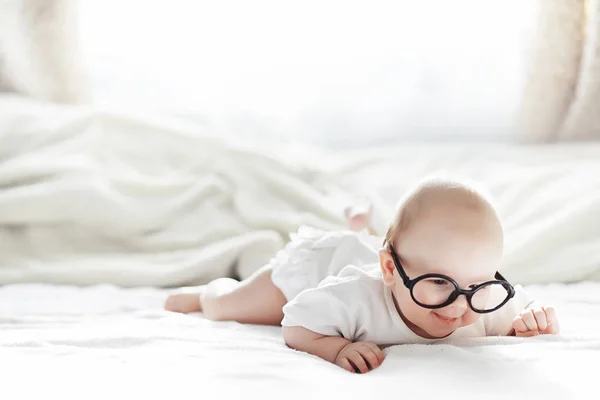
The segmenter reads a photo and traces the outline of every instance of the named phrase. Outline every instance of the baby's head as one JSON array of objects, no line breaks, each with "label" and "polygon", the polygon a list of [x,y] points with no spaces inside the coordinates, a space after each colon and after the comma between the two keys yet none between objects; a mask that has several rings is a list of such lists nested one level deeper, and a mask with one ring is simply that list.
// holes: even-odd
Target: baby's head
[{"label": "baby's head", "polygon": [[[466,296],[460,295],[451,303],[440,308],[426,308],[416,303],[415,299],[426,305],[443,305],[455,288],[452,282],[435,276],[423,279],[413,285],[412,295],[406,283],[427,274],[441,274],[454,280],[461,289],[470,289],[475,285],[494,280],[502,257],[503,245],[503,232],[498,216],[489,201],[480,193],[463,183],[444,179],[429,179],[422,182],[399,203],[395,217],[386,235],[384,246],[380,253],[380,263],[385,284],[392,290],[401,316],[410,328],[420,336],[431,338],[445,337],[460,327],[470,325],[481,316],[469,307]],[[471,298],[473,305],[483,309],[490,292],[487,287]],[[408,280],[401,278],[397,263],[405,273]]]}]

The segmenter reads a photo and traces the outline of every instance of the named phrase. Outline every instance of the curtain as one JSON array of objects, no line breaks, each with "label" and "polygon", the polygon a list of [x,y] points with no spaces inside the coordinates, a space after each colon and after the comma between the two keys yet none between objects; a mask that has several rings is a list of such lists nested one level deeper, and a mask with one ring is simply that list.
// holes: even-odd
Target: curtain
[{"label": "curtain", "polygon": [[583,48],[579,70],[578,80],[574,95],[559,134],[559,140],[600,140],[600,134],[600,7],[600,0],[587,0],[584,7],[583,32]]},{"label": "curtain", "polygon": [[600,30],[598,25],[600,21],[600,0],[538,0],[538,15],[537,28],[529,59],[529,66],[517,123],[520,134],[524,141],[543,143],[551,142],[600,139]]},{"label": "curtain", "polygon": [[[505,76],[518,73],[523,77],[522,91],[516,91],[514,101],[511,93],[496,93],[494,108],[504,110],[508,100],[518,102],[515,132],[524,141],[541,143],[548,142],[600,139],[600,0],[530,0],[519,2],[493,2],[513,15],[513,23],[524,15],[534,28],[535,33],[525,60],[526,72],[504,71]],[[31,97],[58,102],[76,103],[87,102],[91,91],[90,68],[82,64],[77,0],[6,0],[0,2],[0,91],[15,91]],[[477,118],[488,121],[502,118],[490,113],[492,109],[481,84],[469,84],[462,75],[475,79],[476,72],[464,70],[476,65],[463,51],[461,58],[453,54],[450,60],[463,59],[459,68],[428,72],[444,85],[451,85],[445,104],[439,93],[432,93],[431,83],[424,89],[422,83],[418,90],[412,87],[407,89],[408,74],[397,69],[396,75],[404,75],[393,87],[380,79],[380,93],[373,89],[373,83],[365,83],[365,91],[375,92],[372,99],[359,104],[365,115],[371,115],[380,102],[385,106],[392,121],[388,122],[380,115],[374,120],[365,120],[363,131],[390,131],[389,135],[397,135],[405,126],[393,121],[393,109],[402,98],[411,106],[402,116],[410,115],[417,125],[434,113],[439,124],[429,128],[438,131],[468,131],[460,119],[475,118],[473,131],[491,132],[490,123],[483,124]],[[424,68],[417,68],[418,62],[408,57],[399,61],[392,59],[388,64],[395,63],[406,70],[411,65],[420,72],[419,79],[423,80]],[[407,54],[437,61],[435,54],[429,54],[420,41]],[[295,122],[285,129],[298,125],[302,133],[323,125],[331,132],[332,127],[324,123],[316,123],[308,127]],[[359,123],[347,123],[340,129],[348,134]],[[470,6],[473,15],[483,13],[474,1]],[[472,48],[470,52],[492,59],[479,48]],[[439,22],[426,21],[429,30],[433,26],[443,29]],[[479,70],[482,80],[489,68],[480,65]],[[536,4],[537,18],[533,17],[529,7]],[[200,100],[194,97],[190,104],[197,108]],[[329,104],[346,104],[339,100],[325,101]],[[425,108],[420,109],[415,99],[421,99]],[[177,96],[167,99],[174,102],[181,94],[178,86]],[[265,122],[261,120],[260,131],[266,131]],[[510,62],[496,67],[510,69]],[[495,79],[487,79],[489,91]],[[443,120],[442,110],[452,116]],[[447,104],[454,104],[456,109],[449,110]],[[333,110],[326,117],[338,116]],[[460,90],[452,88],[461,81]],[[252,125],[245,119],[241,126]],[[390,94],[392,89],[403,96]],[[461,31],[455,23],[453,31]],[[405,99],[411,93],[412,89],[415,96]],[[178,63],[185,66],[188,59]],[[496,17],[499,9],[491,13]],[[133,15],[125,17],[130,22]],[[462,98],[454,98],[458,92]],[[479,109],[473,105],[477,100]]]},{"label": "curtain", "polygon": [[33,98],[60,103],[80,103],[89,101],[89,87],[86,75],[86,69],[82,63],[78,31],[77,0],[0,0],[0,92],[16,92]]}]

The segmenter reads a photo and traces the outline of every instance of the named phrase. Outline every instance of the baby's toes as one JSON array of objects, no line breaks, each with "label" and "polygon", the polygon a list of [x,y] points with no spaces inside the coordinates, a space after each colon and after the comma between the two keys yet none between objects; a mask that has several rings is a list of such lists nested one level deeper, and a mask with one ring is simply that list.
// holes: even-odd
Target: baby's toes
[{"label": "baby's toes", "polygon": [[201,308],[198,294],[186,293],[180,294],[174,294],[169,296],[166,301],[164,308],[168,311],[184,313],[199,312]]},{"label": "baby's toes", "polygon": [[177,297],[181,295],[169,295],[165,302],[164,307],[165,310],[173,312],[179,312],[180,305]]}]

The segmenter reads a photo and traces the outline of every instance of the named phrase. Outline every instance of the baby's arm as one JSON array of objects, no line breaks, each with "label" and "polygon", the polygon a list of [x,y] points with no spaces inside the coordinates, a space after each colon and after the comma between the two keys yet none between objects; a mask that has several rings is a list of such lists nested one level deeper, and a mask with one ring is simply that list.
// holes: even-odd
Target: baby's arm
[{"label": "baby's arm", "polygon": [[384,354],[378,346],[372,343],[358,342],[353,342],[340,336],[328,336],[316,333],[303,327],[297,326],[283,327],[283,337],[287,345],[292,348],[312,354],[337,365],[351,372],[356,372],[365,373],[376,368],[383,362]]},{"label": "baby's arm", "polygon": [[347,345],[352,342],[342,337],[328,336],[319,334],[299,326],[283,326],[282,331],[284,340],[289,347],[315,355],[329,362],[334,363],[341,350]]},{"label": "baby's arm", "polygon": [[347,273],[325,279],[317,288],[309,289],[302,292],[283,307],[284,317],[282,321],[282,331],[284,340],[289,347],[312,354],[337,365],[351,372],[366,372],[379,366],[384,358],[384,354],[376,344],[358,341],[357,331],[359,326],[365,326],[360,308],[365,305],[360,300],[361,296],[369,296],[368,290],[375,290],[379,293],[380,285],[367,285],[361,280],[352,275],[354,270],[348,268]]}]

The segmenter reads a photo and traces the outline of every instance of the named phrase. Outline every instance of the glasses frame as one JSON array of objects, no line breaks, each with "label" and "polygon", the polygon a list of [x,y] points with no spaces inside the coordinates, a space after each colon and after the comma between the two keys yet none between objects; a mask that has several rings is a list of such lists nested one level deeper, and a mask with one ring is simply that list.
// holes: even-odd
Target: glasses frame
[{"label": "glasses frame", "polygon": [[[451,278],[442,274],[432,273],[425,274],[412,279],[409,278],[401,264],[399,258],[392,245],[388,243],[388,250],[391,255],[396,268],[406,288],[410,291],[411,297],[416,304],[427,309],[437,309],[445,307],[451,304],[461,295],[465,295],[469,306],[473,311],[480,314],[484,314],[496,311],[506,304],[509,300],[513,298],[515,294],[515,289],[497,270],[494,281],[489,281],[476,285],[470,289],[461,289],[457,282]],[[419,302],[415,297],[413,293],[413,289],[416,284],[421,281],[430,278],[440,278],[448,281],[454,285],[455,289],[446,302],[437,305],[427,305]],[[476,292],[484,287],[499,284],[507,290],[508,294],[507,298],[500,304],[493,309],[485,310],[479,310],[473,307],[471,299]]]}]

